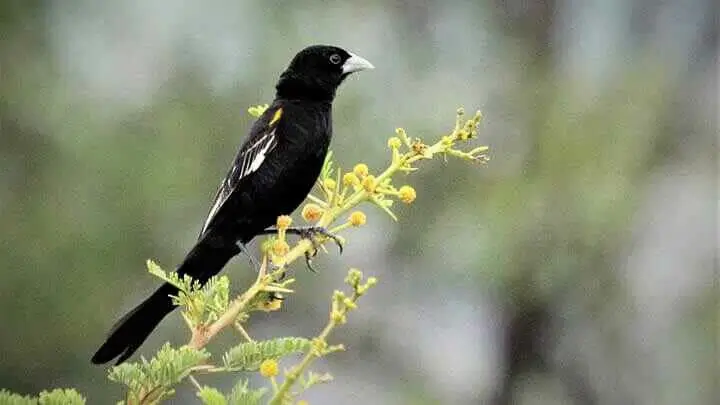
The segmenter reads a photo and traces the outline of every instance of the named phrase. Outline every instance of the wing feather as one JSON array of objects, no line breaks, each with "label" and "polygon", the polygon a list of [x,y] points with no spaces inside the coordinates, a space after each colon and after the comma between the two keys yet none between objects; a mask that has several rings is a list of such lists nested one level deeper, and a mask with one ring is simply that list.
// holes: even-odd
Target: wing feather
[{"label": "wing feather", "polygon": [[277,124],[282,113],[282,109],[277,109],[266,130],[240,151],[239,155],[225,178],[221,183],[214,198],[214,202],[200,233],[200,238],[204,235],[212,221],[220,210],[223,205],[231,195],[240,181],[242,179],[253,173],[259,169],[269,153],[274,149],[277,144],[277,138],[276,134]]}]

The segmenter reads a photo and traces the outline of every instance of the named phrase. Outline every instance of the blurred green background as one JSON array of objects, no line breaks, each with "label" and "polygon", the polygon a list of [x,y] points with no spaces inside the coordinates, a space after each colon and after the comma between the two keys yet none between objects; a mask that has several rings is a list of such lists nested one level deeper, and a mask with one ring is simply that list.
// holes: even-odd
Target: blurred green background
[{"label": "blurred green background", "polygon": [[[459,105],[484,111],[480,143],[491,145],[491,163],[485,168],[456,161],[432,161],[408,180],[418,191],[417,203],[399,210],[400,224],[368,207],[368,227],[350,233],[346,254],[321,257],[316,275],[298,268],[298,291],[280,312],[253,318],[248,329],[258,337],[316,334],[327,318],[328,299],[352,265],[382,281],[335,337],[349,348],[314,367],[335,374],[335,383],[313,389],[306,397],[314,404],[717,404],[718,329],[717,230],[718,3],[712,0],[579,2],[379,0],[344,2],[128,0],[122,2],[5,0],[0,7],[0,387],[27,394],[58,386],[77,386],[93,404],[114,403],[122,391],[88,360],[115,320],[158,285],[144,270],[144,260],[152,257],[169,269],[179,262],[196,237],[216,187],[251,122],[245,108],[272,100],[276,78],[297,50],[314,43],[338,44],[372,61],[377,69],[353,76],[341,88],[335,106],[334,152],[345,168],[361,160],[377,171],[387,163],[386,139],[398,125],[429,140],[449,130]],[[176,313],[168,318],[138,352],[150,356],[164,341],[184,342],[188,336]],[[254,276],[241,257],[226,268],[239,288]],[[181,386],[173,403],[195,403],[191,386]],[[234,381],[225,378],[217,383],[228,388]]]}]

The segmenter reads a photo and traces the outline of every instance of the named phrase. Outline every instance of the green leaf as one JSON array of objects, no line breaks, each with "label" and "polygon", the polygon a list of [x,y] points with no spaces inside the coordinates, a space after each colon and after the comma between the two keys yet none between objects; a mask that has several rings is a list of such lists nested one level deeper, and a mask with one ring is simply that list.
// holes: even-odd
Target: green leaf
[{"label": "green leaf", "polygon": [[223,357],[224,366],[230,370],[239,371],[254,371],[258,369],[262,361],[269,359],[278,359],[281,357],[296,353],[306,353],[311,347],[311,341],[305,338],[291,337],[285,337],[264,341],[243,343],[229,350]]},{"label": "green leaf", "polygon": [[55,389],[51,391],[43,391],[39,394],[39,398],[35,398],[30,396],[25,396],[13,393],[4,389],[0,389],[0,405],[83,405],[86,403],[86,399],[74,389]]},{"label": "green leaf", "polygon": [[171,387],[178,383],[190,374],[192,368],[200,364],[210,357],[209,353],[203,349],[199,350],[183,347],[175,349],[166,343],[152,360],[148,361],[143,358],[140,363],[126,363],[113,367],[109,373],[109,380],[128,386],[129,390],[129,397],[137,399],[141,392],[152,393],[152,398],[158,400],[173,394]]},{"label": "green leaf", "polygon": [[4,389],[0,389],[0,404],[5,405],[35,405],[38,403],[37,399],[31,397],[13,393]]},{"label": "green leaf", "polygon": [[264,388],[254,390],[249,388],[247,380],[243,379],[236,384],[229,395],[229,405],[255,405],[260,404],[260,401],[266,392],[267,390]]},{"label": "green leaf", "polygon": [[85,398],[74,389],[55,389],[51,391],[42,391],[39,396],[38,405],[84,405],[86,402]]},{"label": "green leaf", "polygon": [[200,285],[198,281],[193,281],[191,277],[185,275],[181,278],[174,272],[165,272],[158,264],[153,261],[148,259],[146,262],[146,266],[149,273],[159,278],[164,281],[169,283],[178,288],[181,292],[188,293],[191,291],[200,289]]},{"label": "green leaf", "polygon": [[320,374],[310,371],[307,376],[302,383],[302,385],[306,390],[314,385],[324,383],[328,383],[333,380],[333,376],[328,373]]},{"label": "green leaf", "polygon": [[178,293],[172,297],[174,304],[183,308],[183,312],[193,326],[212,323],[223,313],[227,310],[229,303],[230,280],[226,276],[212,277],[202,286],[188,275],[180,277],[175,272],[167,273],[161,267],[151,260],[147,260],[147,266],[148,272],[164,281],[169,283],[178,288]]},{"label": "green leaf", "polygon": [[201,399],[202,403],[206,405],[228,405],[227,399],[225,397],[221,392],[214,388],[206,386],[203,386],[201,390],[197,392],[197,396]]},{"label": "green leaf", "polygon": [[320,178],[321,179],[331,178],[333,171],[333,162],[332,158],[333,156],[333,152],[331,149],[326,155],[321,171]]}]

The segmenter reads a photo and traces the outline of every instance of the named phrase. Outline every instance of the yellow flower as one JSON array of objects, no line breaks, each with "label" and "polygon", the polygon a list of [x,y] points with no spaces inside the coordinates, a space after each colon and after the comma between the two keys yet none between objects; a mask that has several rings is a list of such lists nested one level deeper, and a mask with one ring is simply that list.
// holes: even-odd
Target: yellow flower
[{"label": "yellow flower", "polygon": [[276,294],[275,298],[270,299],[262,303],[261,306],[263,310],[268,312],[275,311],[279,310],[282,306],[283,302],[282,296],[278,294]]},{"label": "yellow flower", "polygon": [[269,378],[277,376],[279,372],[279,367],[277,361],[273,359],[265,359],[261,364],[259,370],[260,374],[264,377]]},{"label": "yellow flower", "polygon": [[411,147],[414,153],[418,155],[424,155],[428,148],[428,146],[418,139],[411,144]]},{"label": "yellow flower", "polygon": [[361,178],[367,176],[369,172],[369,169],[367,165],[363,163],[358,163],[360,164],[355,165],[353,169],[353,171],[357,176]]},{"label": "yellow flower", "polygon": [[275,255],[279,256],[283,256],[287,254],[290,249],[289,245],[284,241],[279,239],[274,241],[272,247],[272,251]]},{"label": "yellow flower", "polygon": [[301,400],[297,402],[297,405],[309,405],[309,402],[305,400]]},{"label": "yellow flower", "polygon": [[323,214],[323,209],[319,205],[312,203],[308,203],[303,207],[301,215],[307,222],[315,222],[319,220]]},{"label": "yellow flower", "polygon": [[366,216],[363,212],[359,211],[355,211],[349,216],[349,221],[352,226],[358,227],[364,225],[366,222]]},{"label": "yellow flower", "polygon": [[286,229],[290,226],[292,222],[292,218],[286,215],[282,215],[277,218],[276,227],[279,229]]},{"label": "yellow flower", "polygon": [[326,190],[334,190],[336,186],[336,182],[335,180],[330,178],[326,178],[323,182],[323,185]]},{"label": "yellow flower", "polygon": [[350,173],[346,173],[343,177],[343,184],[346,186],[353,186],[357,185],[361,182],[360,181],[356,174],[351,172]]},{"label": "yellow flower", "polygon": [[390,147],[392,149],[396,149],[400,147],[402,143],[400,139],[397,137],[390,137],[388,140],[388,147]]},{"label": "yellow flower", "polygon": [[402,186],[399,190],[399,196],[400,200],[407,204],[409,204],[413,202],[416,198],[416,192],[414,188],[410,186],[406,185]]},{"label": "yellow flower", "polygon": [[372,175],[366,175],[368,176],[363,179],[362,184],[363,187],[366,191],[371,193],[375,191],[376,186],[377,186],[375,177]]}]

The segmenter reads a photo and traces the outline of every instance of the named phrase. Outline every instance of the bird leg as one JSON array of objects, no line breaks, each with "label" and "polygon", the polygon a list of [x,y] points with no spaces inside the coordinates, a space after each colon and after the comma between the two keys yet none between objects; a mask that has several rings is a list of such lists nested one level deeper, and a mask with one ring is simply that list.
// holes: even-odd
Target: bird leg
[{"label": "bird leg", "polygon": [[[238,247],[243,254],[248,257],[250,263],[256,272],[259,272],[261,267],[260,263],[257,260],[247,249],[246,245],[238,241],[237,244]],[[268,293],[269,300],[277,299],[278,300],[285,300],[279,293],[273,292]],[[282,273],[277,281],[282,281],[285,277],[285,273]]]},{"label": "bird leg", "polygon": [[317,226],[307,226],[305,227],[288,227],[285,232],[289,234],[294,234],[299,236],[304,239],[310,240],[313,244],[313,248],[317,248],[321,244],[317,241],[317,237],[320,236],[330,239],[335,243],[339,250],[339,254],[343,254],[343,249],[342,240],[336,235],[328,231],[326,228]]},{"label": "bird leg", "polygon": [[[318,236],[324,237],[332,240],[338,247],[340,254],[343,252],[343,246],[340,238],[327,230],[327,228],[315,226],[305,226],[303,227],[289,227],[285,229],[286,234],[291,234],[300,236],[303,239],[309,240],[312,244],[313,248],[312,253],[308,251],[305,252],[305,258],[307,267],[313,272],[317,272],[312,266],[312,258],[317,255],[317,250],[321,244],[318,241]],[[273,228],[269,228],[261,232],[261,234],[277,234],[277,229]]]},{"label": "bird leg", "polygon": [[258,271],[259,273],[261,265],[260,264],[257,260],[248,250],[245,244],[238,241],[237,245],[241,252],[248,258],[251,265],[257,273]]}]

